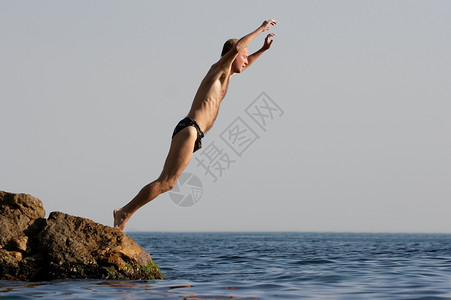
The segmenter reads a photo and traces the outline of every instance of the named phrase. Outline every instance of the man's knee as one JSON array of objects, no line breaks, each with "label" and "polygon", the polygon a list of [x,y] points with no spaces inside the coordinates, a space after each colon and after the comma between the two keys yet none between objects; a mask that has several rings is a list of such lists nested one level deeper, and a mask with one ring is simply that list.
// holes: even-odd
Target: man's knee
[{"label": "man's knee", "polygon": [[162,193],[172,190],[175,186],[177,182],[177,179],[167,179],[159,181],[160,188]]}]

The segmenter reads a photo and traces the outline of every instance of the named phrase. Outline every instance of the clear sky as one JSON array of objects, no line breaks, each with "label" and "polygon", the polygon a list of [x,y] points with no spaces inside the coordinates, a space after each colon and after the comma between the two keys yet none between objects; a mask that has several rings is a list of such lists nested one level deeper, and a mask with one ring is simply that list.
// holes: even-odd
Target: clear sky
[{"label": "clear sky", "polygon": [[[229,162],[215,183],[199,162],[206,157],[206,152],[197,151],[186,171],[200,181],[203,187],[201,199],[190,207],[180,207],[173,202],[169,194],[162,195],[136,213],[127,225],[126,230],[168,231],[296,231],[399,232],[451,232],[451,55],[451,1],[104,1],[40,1],[2,0],[0,4],[0,190],[32,194],[43,201],[47,212],[61,211],[112,226],[112,210],[125,204],[146,184],[158,176],[167,153],[173,128],[187,114],[198,85],[211,65],[217,61],[224,41],[233,37],[239,38],[257,28],[265,19],[274,18],[279,22],[271,31],[276,34],[272,48],[244,73],[233,77],[214,126],[203,140],[205,150],[215,145],[221,152],[222,163]],[[274,109],[273,118],[259,117],[266,122],[262,128],[251,116],[265,102]],[[249,135],[230,147],[230,134],[239,124]],[[250,53],[260,48],[264,39],[263,33],[249,47]],[[188,183],[183,183],[179,194],[187,193]]]}]

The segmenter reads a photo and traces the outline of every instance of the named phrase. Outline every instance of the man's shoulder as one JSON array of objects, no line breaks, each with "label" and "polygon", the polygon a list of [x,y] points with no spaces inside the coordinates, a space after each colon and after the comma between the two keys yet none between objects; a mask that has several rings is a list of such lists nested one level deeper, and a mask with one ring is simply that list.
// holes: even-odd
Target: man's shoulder
[{"label": "man's shoulder", "polygon": [[231,70],[231,65],[222,65],[220,59],[219,61],[213,64],[210,68],[205,77],[207,78],[207,77],[214,80],[215,79],[220,79],[224,78],[228,76]]}]

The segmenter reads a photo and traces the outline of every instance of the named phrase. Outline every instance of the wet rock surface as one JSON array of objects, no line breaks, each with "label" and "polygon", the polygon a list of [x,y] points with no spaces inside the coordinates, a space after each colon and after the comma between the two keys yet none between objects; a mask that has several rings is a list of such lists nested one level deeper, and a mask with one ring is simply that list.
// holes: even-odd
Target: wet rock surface
[{"label": "wet rock surface", "polygon": [[162,278],[159,268],[152,260],[150,255],[133,240],[129,236],[114,228],[100,224],[88,219],[69,215],[61,212],[52,212],[45,220],[45,212],[42,202],[35,197],[25,194],[14,194],[0,191],[0,279],[7,280],[26,280],[31,281],[75,278],[82,279],[157,279]]}]

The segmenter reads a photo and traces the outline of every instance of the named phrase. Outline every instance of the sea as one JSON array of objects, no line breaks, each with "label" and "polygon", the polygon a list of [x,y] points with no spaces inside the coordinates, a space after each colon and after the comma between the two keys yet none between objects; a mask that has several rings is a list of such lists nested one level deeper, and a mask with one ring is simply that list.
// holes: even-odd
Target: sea
[{"label": "sea", "polygon": [[352,233],[297,233],[293,232],[263,233],[177,233],[133,232],[128,234],[150,254],[159,266],[164,276],[163,280],[126,281],[102,280],[62,280],[46,282],[20,282],[0,281],[0,298],[9,299],[221,299],[433,299],[451,299],[451,235],[439,234],[374,234]]}]

